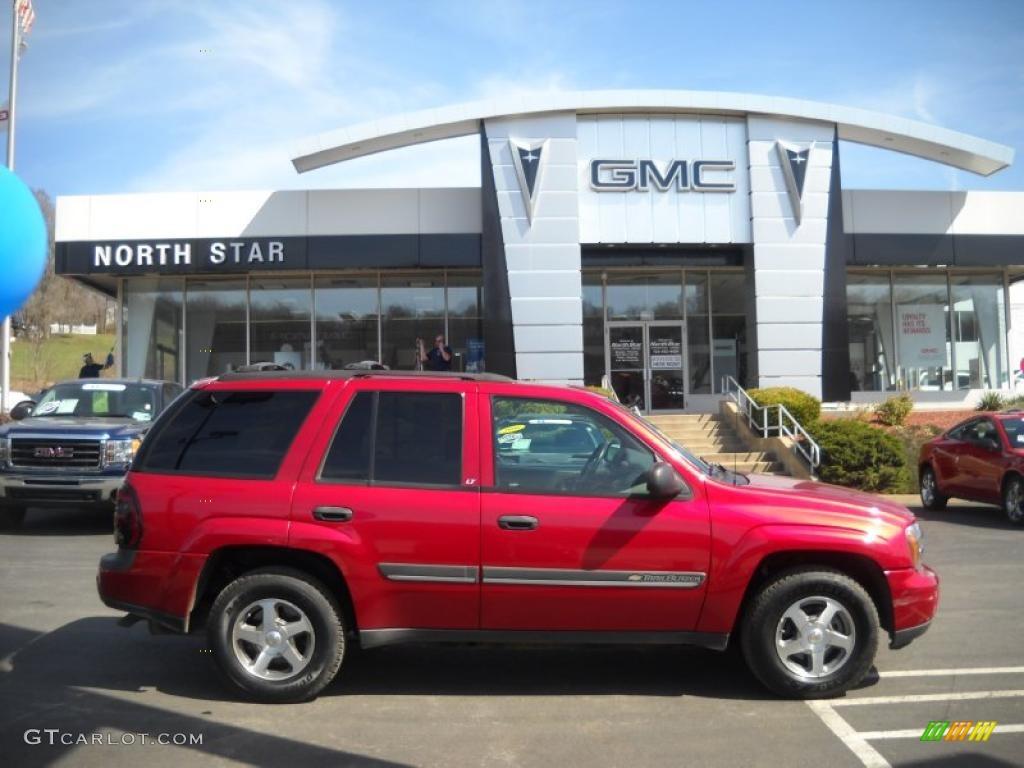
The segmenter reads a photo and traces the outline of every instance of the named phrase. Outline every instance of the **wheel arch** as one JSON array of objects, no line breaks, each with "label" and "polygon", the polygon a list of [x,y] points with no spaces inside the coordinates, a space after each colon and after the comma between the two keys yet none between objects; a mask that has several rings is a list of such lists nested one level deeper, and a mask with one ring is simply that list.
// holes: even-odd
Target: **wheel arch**
[{"label": "wheel arch", "polygon": [[1024,474],[1017,468],[1010,468],[1004,473],[1000,482],[1000,492],[1001,496],[1005,491],[1007,482],[1011,479],[1024,479]]},{"label": "wheel arch", "polygon": [[196,590],[188,620],[190,630],[204,626],[212,603],[227,584],[248,572],[262,568],[278,566],[299,570],[317,579],[336,597],[342,610],[346,628],[351,633],[356,633],[358,625],[351,593],[343,573],[337,564],[324,555],[306,550],[277,546],[228,546],[216,550],[210,554],[197,581]]},{"label": "wheel arch", "polygon": [[779,575],[788,571],[818,568],[840,572],[860,584],[868,593],[877,610],[881,627],[890,634],[894,631],[892,597],[888,582],[880,566],[869,557],[860,554],[827,550],[800,550],[775,552],[768,554],[758,563],[748,583],[734,622],[733,632],[738,632],[751,601],[764,585]]}]

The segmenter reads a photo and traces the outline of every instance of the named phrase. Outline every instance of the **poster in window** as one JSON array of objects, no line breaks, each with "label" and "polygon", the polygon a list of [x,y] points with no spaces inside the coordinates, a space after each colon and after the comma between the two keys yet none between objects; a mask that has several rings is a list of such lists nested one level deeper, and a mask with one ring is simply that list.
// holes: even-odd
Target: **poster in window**
[{"label": "poster in window", "polygon": [[898,305],[897,312],[900,364],[905,368],[926,368],[947,365],[945,306],[938,304],[914,304],[912,305]]}]

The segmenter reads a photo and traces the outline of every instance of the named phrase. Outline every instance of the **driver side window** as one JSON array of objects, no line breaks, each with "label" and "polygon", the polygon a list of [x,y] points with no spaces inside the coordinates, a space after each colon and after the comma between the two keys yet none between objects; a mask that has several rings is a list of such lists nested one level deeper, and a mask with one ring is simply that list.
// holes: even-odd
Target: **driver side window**
[{"label": "driver side window", "polygon": [[498,490],[504,492],[593,496],[631,496],[646,494],[646,474],[655,460],[653,453],[617,423],[588,408],[557,401],[496,396],[491,398],[495,483]]}]

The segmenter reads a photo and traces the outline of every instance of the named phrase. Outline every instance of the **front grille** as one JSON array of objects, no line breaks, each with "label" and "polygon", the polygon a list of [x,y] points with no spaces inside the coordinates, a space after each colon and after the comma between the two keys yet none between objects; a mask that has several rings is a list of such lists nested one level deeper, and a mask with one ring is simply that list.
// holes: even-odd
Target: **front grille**
[{"label": "front grille", "polygon": [[100,466],[101,444],[98,440],[52,439],[11,438],[10,461],[12,466],[42,468],[96,468]]}]

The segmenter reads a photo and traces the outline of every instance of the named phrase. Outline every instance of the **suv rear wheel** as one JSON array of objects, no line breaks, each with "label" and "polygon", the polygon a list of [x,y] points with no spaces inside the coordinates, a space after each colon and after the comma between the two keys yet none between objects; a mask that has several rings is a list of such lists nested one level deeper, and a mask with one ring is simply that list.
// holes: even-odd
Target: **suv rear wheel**
[{"label": "suv rear wheel", "polygon": [[341,665],[345,650],[345,637],[342,613],[335,599],[322,584],[300,571],[283,568],[269,568],[250,572],[228,584],[220,593],[211,607],[208,624],[208,640],[218,664],[228,679],[253,699],[266,702],[293,702],[313,698],[332,681]]},{"label": "suv rear wheel", "polygon": [[751,602],[744,619],[742,630],[742,643],[744,655],[751,670],[766,687],[783,696],[806,699],[837,696],[860,682],[871,668],[877,650],[879,627],[877,610],[871,598],[860,584],[841,573],[825,570],[799,570],[781,574],[762,587]]}]

